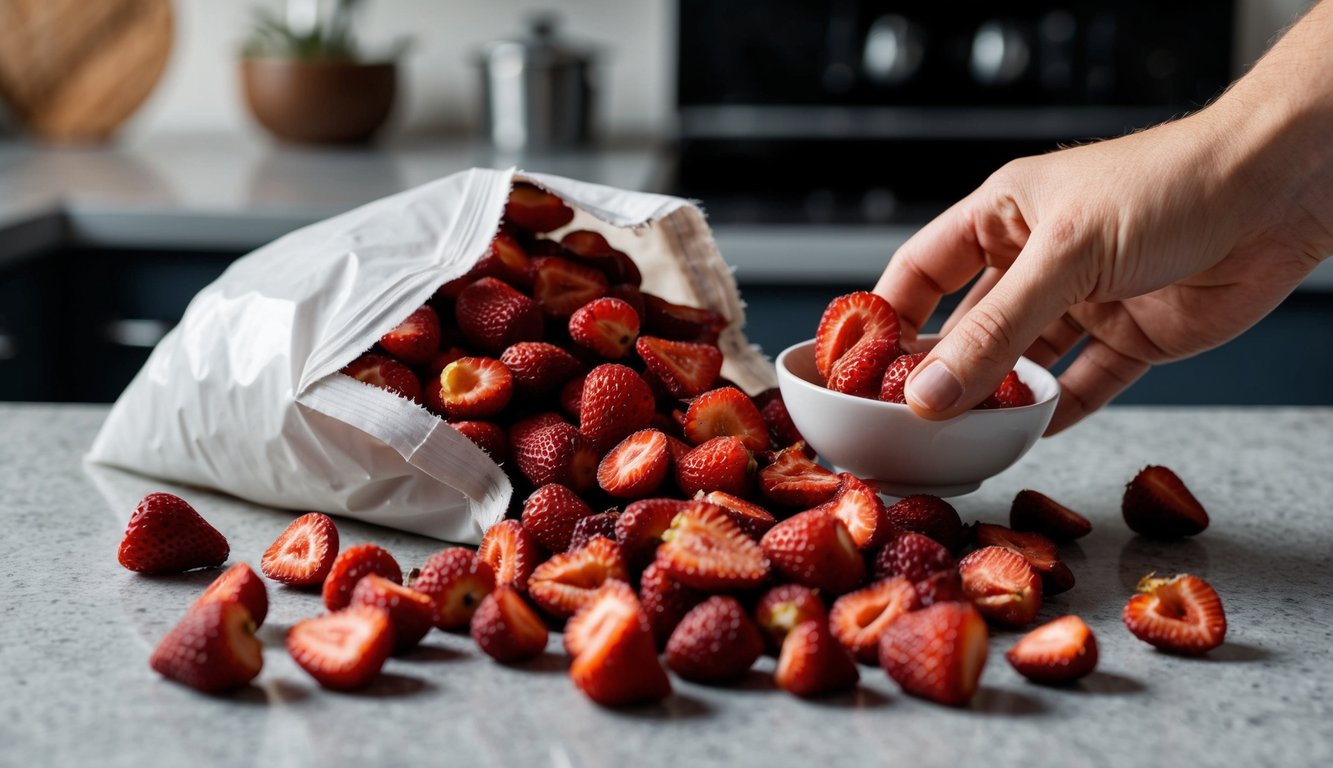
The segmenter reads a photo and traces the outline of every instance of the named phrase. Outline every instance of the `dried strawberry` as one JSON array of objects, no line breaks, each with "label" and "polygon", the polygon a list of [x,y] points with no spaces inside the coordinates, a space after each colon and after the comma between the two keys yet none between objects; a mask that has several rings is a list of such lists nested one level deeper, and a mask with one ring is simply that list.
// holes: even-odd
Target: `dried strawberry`
[{"label": "dried strawberry", "polygon": [[565,486],[552,483],[539,487],[524,501],[521,524],[544,548],[553,553],[565,552],[568,548],[574,527],[579,520],[594,513],[581,497]]},{"label": "dried strawberry", "polygon": [[1034,621],[1042,602],[1042,581],[1023,556],[1006,547],[988,546],[972,552],[958,563],[964,591],[968,598],[987,619],[995,623],[1011,627],[1022,627]]},{"label": "dried strawberry", "polygon": [[267,615],[269,602],[266,589],[262,580],[247,563],[236,563],[215,580],[210,585],[191,606],[191,611],[207,603],[219,602],[238,603],[247,609],[255,626],[261,626]]},{"label": "dried strawberry", "polygon": [[716,344],[721,332],[728,324],[727,318],[711,310],[673,303],[647,292],[641,292],[644,304],[643,325],[646,333],[665,339],[712,344]]},{"label": "dried strawberry", "polygon": [[1016,671],[1034,682],[1049,684],[1066,684],[1089,674],[1095,669],[1098,659],[1098,647],[1092,631],[1079,616],[1068,615],[1056,619],[1033,630],[1022,637],[1006,654],[1006,658]]},{"label": "dried strawberry", "polygon": [[430,596],[408,588],[375,574],[370,574],[359,580],[352,592],[350,606],[363,605],[387,609],[393,629],[394,652],[401,653],[416,647],[435,622],[437,614],[435,603]]},{"label": "dried strawberry", "polygon": [[774,674],[774,682],[782,689],[801,697],[815,697],[849,690],[856,687],[860,674],[853,657],[832,634],[826,621],[805,621],[794,627],[784,638]]},{"label": "dried strawberry", "polygon": [[626,356],[633,347],[638,336],[640,325],[639,317],[631,305],[620,299],[609,297],[602,297],[590,301],[577,308],[569,318],[568,328],[571,340],[605,359],[620,359]]},{"label": "dried strawberry", "polygon": [[687,440],[697,445],[718,436],[733,436],[739,438],[749,451],[766,451],[769,446],[768,428],[753,401],[741,391],[733,387],[721,387],[706,392],[692,400],[685,416],[684,433]]},{"label": "dried strawberry", "polygon": [[339,537],[337,529],[331,518],[322,513],[313,512],[302,516],[293,521],[265,552],[261,560],[261,571],[270,578],[290,586],[312,586],[322,584],[332,568],[339,549]]},{"label": "dried strawberry", "polygon": [[1127,525],[1135,532],[1147,537],[1165,539],[1196,535],[1209,527],[1209,518],[1205,509],[1173,471],[1163,466],[1148,466],[1137,474],[1126,487],[1122,502],[1122,512]]},{"label": "dried strawberry", "polygon": [[885,371],[877,399],[887,402],[902,404],[906,404],[905,395],[905,387],[907,379],[912,371],[924,360],[928,353],[922,353],[904,354],[896,358]]},{"label": "dried strawberry", "polygon": [[366,353],[354,360],[342,369],[342,373],[370,385],[386,390],[406,399],[416,401],[421,398],[422,384],[413,371],[406,365],[389,357],[373,353]]},{"label": "dried strawberry", "polygon": [[828,388],[841,393],[862,397],[875,398],[879,396],[885,372],[900,353],[897,341],[885,337],[867,336],[857,342],[832,364],[827,383]]},{"label": "dried strawberry", "polygon": [[796,515],[777,524],[766,533],[761,542],[764,553],[780,573],[795,582],[816,588],[829,595],[838,595],[856,588],[865,576],[864,560],[846,526],[836,517],[820,509],[811,509]]},{"label": "dried strawberry", "polygon": [[1074,540],[1090,533],[1093,525],[1086,518],[1041,493],[1031,490],[1023,490],[1016,495],[1010,508],[1010,527],[1019,531],[1034,531],[1058,542]]},{"label": "dried strawberry", "polygon": [[479,546],[477,556],[492,568],[497,585],[508,585],[521,592],[526,592],[529,577],[541,557],[540,546],[528,531],[517,520],[507,519],[497,523],[487,530]]},{"label": "dried strawberry", "polygon": [[546,233],[567,225],[574,218],[574,211],[555,195],[527,182],[515,182],[505,205],[504,216],[505,221],[533,233]]},{"label": "dried strawberry", "polygon": [[603,457],[597,471],[598,485],[609,494],[618,498],[640,498],[654,493],[666,478],[670,465],[670,456],[666,436],[656,429],[644,429],[629,435]]},{"label": "dried strawberry", "polygon": [[601,234],[586,229],[566,233],[559,244],[568,252],[598,268],[612,284],[626,284],[636,288],[641,282],[642,277],[637,265],[624,253],[612,247]]},{"label": "dried strawberry", "polygon": [[951,552],[957,552],[963,544],[964,536],[962,521],[954,507],[939,497],[928,495],[915,495],[906,497],[887,507],[886,514],[891,525],[901,530],[921,533],[937,541]]},{"label": "dried strawberry", "polygon": [[635,344],[636,351],[649,371],[653,373],[672,397],[683,398],[694,397],[702,394],[714,386],[723,365],[723,354],[715,345],[676,341],[650,336],[640,336]]},{"label": "dried strawberry", "polygon": [[1186,574],[1167,579],[1156,578],[1151,573],[1139,582],[1138,593],[1125,606],[1122,616],[1123,622],[1133,635],[1163,651],[1181,655],[1201,655],[1221,645],[1225,639],[1227,623],[1221,600],[1216,591],[1202,578]]},{"label": "dried strawberry", "polygon": [[630,587],[623,582],[613,581],[602,586],[566,626],[565,645],[575,657],[569,673],[576,686],[594,701],[604,706],[619,706],[663,699],[671,693],[670,682],[658,659],[651,629],[646,615]]},{"label": "dried strawberry", "polygon": [[506,348],[518,342],[540,340],[545,329],[541,310],[533,300],[501,280],[486,277],[475,281],[461,292],[455,304],[455,316],[458,327],[469,343],[485,353],[498,355]]},{"label": "dried strawberry", "polygon": [[580,416],[579,431],[599,449],[609,448],[630,434],[648,426],[652,420],[655,404],[651,390],[641,377],[630,368],[617,364],[602,364],[591,370],[585,379],[580,399]]},{"label": "dried strawberry", "polygon": [[829,625],[835,637],[861,662],[872,664],[878,661],[879,639],[885,628],[900,616],[918,607],[918,595],[912,584],[902,577],[891,577],[838,597],[829,612]]},{"label": "dried strawberry", "polygon": [[988,634],[985,621],[974,607],[966,603],[945,602],[901,616],[886,627],[880,639],[879,660],[888,675],[910,695],[951,706],[960,706],[969,702],[976,691],[987,656]]},{"label": "dried strawberry", "polygon": [[838,518],[846,527],[857,547],[864,551],[876,549],[897,532],[889,522],[884,505],[875,489],[850,473],[839,474],[840,486],[834,498],[816,508]]},{"label": "dried strawberry", "polygon": [[569,318],[575,311],[589,302],[606,295],[608,284],[605,275],[600,270],[559,257],[539,257],[532,261],[533,279],[532,294],[544,314],[553,318]]},{"label": "dried strawberry", "polygon": [[663,542],[657,551],[656,562],[671,578],[688,587],[710,592],[746,589],[760,585],[769,575],[769,562],[759,544],[747,537],[722,507],[697,500],[688,504],[673,520],[670,527],[663,535]]},{"label": "dried strawberry", "polygon": [[575,230],[567,233],[560,239],[560,247],[568,251],[580,259],[591,260],[604,256],[615,250],[601,233],[590,230]]},{"label": "dried strawberry", "polygon": [[842,481],[836,474],[814,462],[804,453],[803,444],[794,444],[781,450],[770,464],[758,472],[759,491],[766,497],[783,506],[798,508],[810,508],[828,501],[837,493]]},{"label": "dried strawberry", "polygon": [[287,633],[286,646],[293,659],[323,687],[338,690],[351,690],[364,687],[379,674],[394,646],[393,627],[389,612],[383,608],[361,605],[298,622]]},{"label": "dried strawberry", "polygon": [[366,575],[375,574],[382,576],[395,583],[402,584],[402,573],[399,565],[389,552],[376,545],[368,543],[350,547],[338,554],[323,585],[322,596],[325,607],[330,611],[338,611],[350,603],[352,592],[358,581]]},{"label": "dried strawberry", "polygon": [[666,647],[667,666],[685,679],[701,683],[716,684],[734,681],[744,676],[763,651],[763,639],[735,597],[714,596],[696,606],[686,614],[672,633]]},{"label": "dried strawberry", "polygon": [[864,291],[859,291],[837,297],[830,302],[821,318],[817,329],[815,353],[817,370],[826,380],[831,376],[834,364],[858,342],[866,337],[883,339],[896,346],[901,335],[897,314],[888,302],[876,294]]},{"label": "dried strawberry", "polygon": [[489,563],[470,550],[462,547],[451,547],[431,555],[424,563],[410,587],[432,599],[435,608],[434,625],[446,631],[457,631],[467,628],[481,601],[496,588],[496,573]]},{"label": "dried strawberry", "polygon": [[483,599],[477,610],[470,628],[471,635],[482,651],[501,663],[510,664],[529,660],[542,654],[547,646],[549,635],[547,627],[517,591],[507,586],[501,586]]},{"label": "dried strawberry", "polygon": [[431,306],[424,306],[415,310],[400,324],[382,336],[379,342],[380,346],[391,355],[411,365],[421,365],[430,361],[439,351],[441,332],[439,318]]},{"label": "dried strawberry", "polygon": [[262,667],[262,646],[254,636],[255,624],[248,610],[240,602],[212,601],[198,606],[188,612],[177,625],[165,635],[155,648],[149,660],[150,667],[159,674],[202,692],[211,693],[238,688],[247,684],[258,675]]},{"label": "dried strawberry", "polygon": [[514,391],[517,396],[524,399],[542,396],[557,389],[582,370],[582,363],[570,353],[556,345],[538,341],[518,342],[505,349],[499,359],[512,373]]},{"label": "dried strawberry", "polygon": [[152,493],[142,499],[131,516],[118,549],[118,562],[131,571],[149,574],[177,573],[193,569],[217,566],[226,560],[230,551],[226,538],[195,511],[193,507],[179,497],[168,493]]},{"label": "dried strawberry", "polygon": [[441,373],[439,379],[441,404],[447,417],[454,420],[483,419],[496,415],[508,405],[513,393],[512,375],[504,364],[493,358],[467,356],[450,363]]}]

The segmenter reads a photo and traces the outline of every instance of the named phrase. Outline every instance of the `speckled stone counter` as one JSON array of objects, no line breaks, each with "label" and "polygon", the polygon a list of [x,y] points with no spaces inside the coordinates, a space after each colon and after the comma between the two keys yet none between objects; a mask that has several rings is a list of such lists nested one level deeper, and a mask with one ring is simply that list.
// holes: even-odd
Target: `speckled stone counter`
[{"label": "speckled stone counter", "polygon": [[[184,494],[231,541],[233,558],[253,563],[292,516],[216,495],[107,471],[89,472],[80,461],[106,411],[101,407],[0,406],[0,764],[106,766],[366,765],[573,766],[725,765],[1328,766],[1333,753],[1333,409],[1111,409],[1065,435],[1041,442],[1019,465],[956,503],[965,520],[1005,521],[1012,494],[1025,486],[1042,490],[1089,516],[1096,530],[1065,554],[1079,581],[1074,590],[1048,600],[1043,618],[1076,611],[1095,629],[1102,652],[1100,670],[1071,689],[1042,688],[1022,681],[1001,658],[1017,634],[995,632],[981,690],[969,709],[949,710],[905,697],[877,668],[865,667],[859,692],[811,704],[772,688],[765,659],[741,688],[713,689],[674,680],[676,693],[660,706],[621,711],[599,710],[569,684],[557,634],[544,657],[522,668],[502,668],[477,652],[468,638],[435,632],[407,658],[391,660],[378,684],[357,695],[323,692],[290,661],[280,644],[286,626],[320,610],[317,596],[273,587],[269,618],[259,634],[266,645],[264,672],[250,689],[229,697],[206,697],[156,677],[145,664],[152,647],[215,572],[149,579],[120,569],[113,553],[136,494],[165,488]],[[1118,614],[1139,576],[1150,571],[1204,574],[1222,595],[1231,625],[1226,644],[1202,660],[1159,654],[1124,631]],[[1121,486],[1145,463],[1167,463],[1182,475],[1212,514],[1212,527],[1196,539],[1167,545],[1138,539],[1123,526],[1118,509]],[[437,542],[349,521],[339,521],[343,542],[377,541],[409,566],[442,545]]]}]

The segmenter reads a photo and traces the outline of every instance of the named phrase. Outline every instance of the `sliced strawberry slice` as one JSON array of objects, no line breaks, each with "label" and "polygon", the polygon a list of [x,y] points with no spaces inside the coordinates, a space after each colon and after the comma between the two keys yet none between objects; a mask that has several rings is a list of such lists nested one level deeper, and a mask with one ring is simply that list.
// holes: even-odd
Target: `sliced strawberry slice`
[{"label": "sliced strawberry slice", "polygon": [[1023,556],[1006,547],[988,546],[972,552],[959,562],[964,592],[981,613],[990,621],[1009,627],[1022,627],[1035,620],[1042,598],[1042,581]]},{"label": "sliced strawberry slice", "polygon": [[654,562],[649,564],[643,571],[640,577],[639,599],[650,623],[656,644],[660,647],[664,647],[669,637],[684,616],[696,605],[703,601],[707,596],[701,592],[683,586],[671,578],[668,573]]},{"label": "sliced strawberry slice", "polygon": [[650,388],[636,372],[625,366],[617,364],[602,364],[591,370],[585,378],[580,399],[580,418],[579,431],[597,447],[604,450],[614,445],[629,434],[649,426],[653,418],[655,402]]},{"label": "sliced strawberry slice", "polygon": [[832,634],[826,621],[805,621],[794,627],[784,638],[773,679],[781,689],[802,697],[816,697],[850,690],[856,687],[860,674],[853,657]]},{"label": "sliced strawberry slice", "polygon": [[157,644],[149,660],[149,666],[159,674],[202,692],[211,693],[239,688],[255,678],[262,669],[262,645],[254,636],[255,626],[250,613],[241,602],[217,600],[196,606]]},{"label": "sliced strawberry slice", "polygon": [[779,523],[767,532],[761,542],[764,553],[780,573],[795,582],[819,589],[828,595],[839,595],[854,589],[863,581],[865,574],[864,560],[854,540],[841,520],[824,510],[815,508],[801,513]]},{"label": "sliced strawberry slice", "polygon": [[1048,596],[1065,592],[1073,587],[1075,580],[1072,572],[1059,558],[1055,544],[1039,533],[1015,531],[1000,525],[977,523],[969,530],[978,546],[1001,546],[1011,549],[1024,557],[1041,578],[1043,585],[1043,594]]},{"label": "sliced strawberry slice", "polygon": [[568,327],[570,338],[577,344],[606,359],[620,359],[626,356],[634,345],[640,329],[639,316],[630,304],[618,298],[602,297],[590,301],[576,309],[569,318]]},{"label": "sliced strawberry slice", "polygon": [[671,694],[670,682],[658,659],[648,619],[630,587],[623,582],[611,581],[598,590],[591,599],[568,623],[565,633],[566,648],[575,657],[569,674],[577,687],[598,704],[612,707],[659,700]]},{"label": "sliced strawberry slice", "polygon": [[541,557],[540,545],[518,520],[506,519],[492,526],[483,537],[476,555],[492,567],[497,583],[510,586],[522,593],[526,592],[528,580]]},{"label": "sliced strawberry slice", "polygon": [[578,309],[589,302],[606,295],[609,285],[604,275],[600,270],[559,257],[539,257],[532,261],[533,277],[532,295],[546,316],[554,318],[568,318]]},{"label": "sliced strawberry slice", "polygon": [[685,586],[709,592],[727,591],[755,587],[762,583],[769,575],[769,563],[760,546],[746,535],[722,508],[712,503],[693,501],[679,513],[663,536],[664,541],[657,551],[657,563],[673,579]]},{"label": "sliced strawberry slice", "polygon": [[866,336],[859,341],[832,364],[827,384],[829,389],[846,394],[869,398],[877,398],[881,392],[883,379],[889,366],[899,356],[900,350],[897,341],[875,336]]},{"label": "sliced strawberry slice", "polygon": [[876,579],[892,576],[902,576],[915,583],[927,579],[936,573],[957,571],[957,563],[945,548],[935,540],[915,532],[907,532],[898,535],[880,550],[875,559],[874,574]]},{"label": "sliced strawberry slice", "polygon": [[767,591],[755,605],[755,619],[766,640],[769,649],[775,653],[780,650],[788,633],[797,626],[807,621],[827,622],[827,610],[815,591],[801,584],[783,584]]},{"label": "sliced strawberry slice", "polygon": [[185,501],[179,497],[168,493],[151,493],[141,500],[129,520],[118,550],[118,561],[124,567],[135,572],[151,574],[174,573],[220,565],[227,559],[230,551],[226,538]]},{"label": "sliced strawberry slice", "polygon": [[842,481],[837,475],[811,460],[804,452],[804,444],[799,443],[780,450],[771,464],[758,471],[759,489],[764,496],[781,505],[794,508],[810,508],[828,501],[837,493]]},{"label": "sliced strawberry slice", "polygon": [[569,618],[583,606],[603,584],[610,580],[629,581],[628,570],[618,546],[611,539],[596,537],[580,549],[554,555],[536,567],[528,581],[528,592],[533,601],[550,615],[559,619]]},{"label": "sliced strawberry slice", "polygon": [[497,464],[506,461],[508,457],[508,442],[504,428],[493,422],[480,420],[448,421],[449,426],[461,433],[490,456]]},{"label": "sliced strawberry slice", "polygon": [[350,605],[377,607],[388,611],[393,630],[394,652],[402,653],[415,648],[434,624],[437,614],[435,603],[430,596],[408,588],[375,574],[371,574],[360,579],[353,590]]},{"label": "sliced strawberry slice", "polygon": [[976,691],[987,656],[988,633],[985,621],[975,608],[967,603],[944,602],[901,616],[886,627],[880,639],[879,661],[886,672],[907,694],[950,706],[961,706],[969,702]]},{"label": "sliced strawberry slice", "polygon": [[1092,631],[1079,616],[1068,615],[1056,619],[1033,630],[1022,637],[1006,654],[1006,658],[1016,671],[1034,682],[1049,684],[1066,684],[1090,674],[1095,668],[1098,660],[1098,647]]},{"label": "sliced strawberry slice", "polygon": [[714,386],[720,374],[723,363],[723,354],[717,346],[664,339],[651,336],[640,336],[635,345],[636,351],[646,366],[658,379],[671,396],[679,398],[695,397],[704,393]]},{"label": "sliced strawberry slice", "polygon": [[527,182],[515,182],[505,206],[504,217],[505,221],[532,233],[547,233],[571,223],[575,211],[555,195]]},{"label": "sliced strawberry slice", "polygon": [[720,387],[701,394],[692,400],[685,416],[684,433],[687,440],[697,445],[718,436],[733,436],[739,438],[749,451],[765,451],[769,446],[768,428],[753,401],[741,391],[733,387]]},{"label": "sliced strawberry slice", "polygon": [[901,577],[892,577],[838,597],[829,612],[829,623],[834,636],[861,662],[872,664],[878,661],[879,639],[885,628],[898,618],[918,607],[918,594],[912,583]]},{"label": "sliced strawberry slice", "polygon": [[630,435],[604,456],[598,468],[597,475],[598,485],[609,494],[618,498],[639,498],[647,496],[657,490],[667,476],[670,465],[670,456],[666,435],[655,429],[644,429]]},{"label": "sliced strawberry slice", "polygon": [[390,357],[373,353],[366,353],[354,360],[342,369],[341,373],[373,386],[386,390],[406,399],[417,401],[421,399],[423,385],[414,372],[406,365]]},{"label": "sliced strawberry slice", "polygon": [[689,496],[716,490],[734,494],[744,494],[750,486],[756,462],[739,437],[721,436],[704,442],[676,460],[676,481],[682,492]]},{"label": "sliced strawberry slice", "polygon": [[907,379],[912,371],[924,360],[928,353],[922,353],[901,355],[892,362],[886,370],[882,379],[878,397],[881,401],[902,404],[906,404],[905,395],[905,387]]},{"label": "sliced strawberry slice", "polygon": [[864,551],[877,549],[891,536],[897,532],[889,522],[884,505],[875,489],[850,473],[843,473],[837,476],[841,479],[839,489],[833,499],[817,507],[842,521],[858,547]]},{"label": "sliced strawberry slice", "polygon": [[351,547],[338,554],[323,585],[322,596],[326,608],[330,611],[338,611],[350,603],[352,592],[359,580],[368,574],[378,574],[397,584],[402,584],[402,574],[400,566],[390,553],[376,545],[367,543]]},{"label": "sliced strawberry slice", "polygon": [[245,607],[255,625],[260,626],[266,618],[269,604],[266,589],[262,580],[251,568],[248,564],[242,562],[234,565],[225,571],[198,597],[190,609],[193,610],[205,604],[216,602],[238,603]]},{"label": "sliced strawberry slice", "polygon": [[579,360],[567,351],[555,345],[544,342],[532,341],[517,343],[507,348],[500,357],[500,361],[509,369],[512,375],[515,394],[525,399],[543,396],[554,391],[580,372],[583,366]]},{"label": "sliced strawberry slice", "polygon": [[533,300],[503,281],[488,276],[475,281],[462,290],[455,303],[455,318],[459,329],[470,345],[487,354],[498,355],[506,348],[518,342],[540,340],[544,331],[544,322],[541,309]]},{"label": "sliced strawberry slice", "polygon": [[775,517],[765,509],[759,505],[723,491],[713,491],[704,496],[705,501],[718,505],[726,509],[731,517],[746,534],[757,541],[777,522]]},{"label": "sliced strawberry slice", "polygon": [[645,310],[643,318],[645,331],[654,336],[672,340],[716,344],[721,333],[728,324],[728,319],[715,311],[669,302],[649,292],[642,292]]},{"label": "sliced strawberry slice", "polygon": [[1022,407],[1034,404],[1036,400],[1031,389],[1020,379],[1015,371],[1010,371],[1004,378],[994,393],[977,405],[977,409],[992,409]]},{"label": "sliced strawberry slice", "polygon": [[470,630],[471,635],[482,651],[500,663],[511,664],[523,662],[541,655],[545,650],[549,637],[548,629],[537,614],[526,602],[518,592],[508,586],[501,586],[484,598],[473,619]]},{"label": "sliced strawberry slice", "polygon": [[406,363],[413,365],[421,365],[430,361],[439,351],[441,332],[439,318],[431,306],[422,306],[411,313],[404,321],[381,337],[379,344],[385,351]]},{"label": "sliced strawberry slice", "polygon": [[886,514],[891,525],[901,530],[921,533],[937,541],[951,552],[958,552],[964,542],[964,531],[961,519],[954,507],[942,498],[929,495],[913,495],[902,499],[886,508]]},{"label": "sliced strawberry slice", "polygon": [[672,633],[666,647],[667,666],[685,679],[706,684],[719,684],[734,681],[743,677],[762,653],[764,647],[762,638],[738,601],[729,596],[714,596],[690,610]]},{"label": "sliced strawberry slice", "polygon": [[1073,540],[1084,536],[1091,532],[1093,526],[1086,518],[1041,493],[1031,490],[1022,490],[1015,496],[1010,512],[1010,527],[1019,531],[1033,531],[1041,534],[1054,541],[1060,542]]},{"label": "sliced strawberry slice", "polygon": [[876,294],[864,291],[859,291],[837,297],[831,301],[821,317],[816,333],[816,366],[818,371],[826,380],[831,376],[834,364],[839,359],[864,337],[881,338],[896,346],[901,335],[897,314],[888,302]]},{"label": "sliced strawberry slice", "polygon": [[1216,591],[1204,579],[1186,574],[1167,579],[1155,578],[1151,574],[1140,581],[1138,594],[1131,598],[1123,610],[1122,620],[1132,634],[1162,651],[1182,655],[1201,655],[1221,645],[1225,639],[1227,623],[1221,600]]},{"label": "sliced strawberry slice", "polygon": [[424,563],[410,587],[432,599],[435,608],[434,625],[448,632],[466,629],[482,600],[495,589],[496,579],[494,568],[470,550],[460,547],[451,547],[431,555]]},{"label": "sliced strawberry slice", "polygon": [[579,520],[594,513],[582,498],[565,486],[553,483],[538,488],[524,501],[521,524],[547,550],[554,553],[563,552],[568,549],[574,527]]},{"label": "sliced strawberry slice", "polygon": [[665,532],[669,529],[675,517],[688,506],[689,502],[681,500],[664,498],[637,500],[627,506],[616,522],[616,540],[629,562],[637,568],[652,560]]},{"label": "sliced strawberry slice", "polygon": [[303,620],[291,627],[286,636],[286,646],[293,659],[323,687],[338,690],[351,690],[362,688],[378,675],[393,649],[394,642],[392,622],[388,611],[382,608],[362,605],[347,608],[316,618]]},{"label": "sliced strawberry slice", "polygon": [[512,374],[504,364],[494,358],[469,356],[458,359],[444,368],[439,377],[440,401],[447,417],[451,419],[483,419],[496,415],[508,405],[513,393]]},{"label": "sliced strawberry slice", "polygon": [[267,577],[290,586],[312,586],[322,584],[331,570],[339,548],[339,538],[337,529],[331,518],[322,513],[312,512],[298,518],[292,522],[265,552],[261,560],[261,570]]},{"label": "sliced strawberry slice", "polygon": [[1122,502],[1122,512],[1127,525],[1135,532],[1150,538],[1168,539],[1196,535],[1209,527],[1209,518],[1205,509],[1173,471],[1163,466],[1147,466],[1127,485]]}]

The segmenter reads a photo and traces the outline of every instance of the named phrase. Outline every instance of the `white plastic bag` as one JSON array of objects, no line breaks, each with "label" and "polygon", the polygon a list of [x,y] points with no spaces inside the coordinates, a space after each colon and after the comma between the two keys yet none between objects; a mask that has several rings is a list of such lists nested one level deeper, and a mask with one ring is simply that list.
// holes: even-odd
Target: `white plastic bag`
[{"label": "white plastic bag", "polygon": [[[485,254],[498,228],[515,171],[472,169],[379,201],[294,232],[240,259],[192,301],[179,325],[163,340],[112,409],[89,454],[89,460],[172,481],[211,488],[270,506],[345,515],[450,541],[472,543],[506,512],[513,491],[505,473],[469,440],[418,405],[338,372],[427,300],[441,284],[464,274]],[[559,195],[578,212],[568,229],[594,229],[635,259],[644,275],[644,289],[674,301],[718,310],[732,322],[719,341],[728,362],[722,373],[750,390],[773,385],[772,368],[742,336],[743,311],[733,278],[719,255],[700,210],[683,199],[625,191],[542,174],[517,175]]]}]

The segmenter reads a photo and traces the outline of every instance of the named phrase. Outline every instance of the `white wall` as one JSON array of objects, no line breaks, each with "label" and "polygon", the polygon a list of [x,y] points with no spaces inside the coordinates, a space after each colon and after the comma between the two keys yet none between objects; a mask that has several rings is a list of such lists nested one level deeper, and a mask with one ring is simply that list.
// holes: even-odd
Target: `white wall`
[{"label": "white wall", "polygon": [[[567,32],[605,47],[600,113],[607,132],[615,134],[658,134],[670,129],[673,69],[675,0],[379,0],[369,0],[364,28],[367,40],[383,42],[405,33],[417,41],[409,59],[395,122],[400,133],[435,133],[460,130],[476,123],[477,97],[470,55],[480,43],[518,32],[524,14],[535,9],[555,9],[564,16]],[[133,133],[158,132],[254,130],[241,104],[235,59],[256,2],[278,8],[280,0],[177,0],[177,41],[168,70],[154,95],[129,127]],[[1241,0],[1237,38],[1237,72],[1261,53],[1273,35],[1308,5],[1308,0]]]}]

